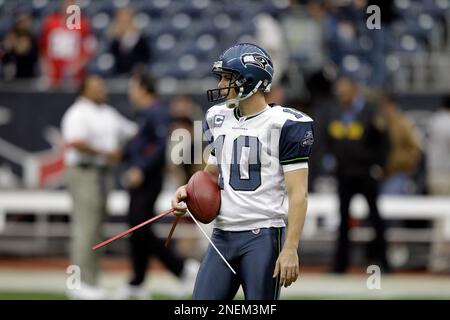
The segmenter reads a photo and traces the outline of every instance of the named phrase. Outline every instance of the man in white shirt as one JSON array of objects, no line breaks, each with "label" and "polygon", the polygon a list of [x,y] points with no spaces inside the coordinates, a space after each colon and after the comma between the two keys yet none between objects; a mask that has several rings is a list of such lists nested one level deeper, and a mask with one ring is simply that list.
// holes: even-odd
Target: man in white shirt
[{"label": "man in white shirt", "polygon": [[65,144],[65,158],[67,185],[73,201],[71,263],[80,267],[81,273],[81,288],[77,290],[69,290],[68,294],[70,298],[91,299],[104,299],[104,292],[98,288],[99,260],[98,253],[91,250],[92,246],[101,241],[101,227],[106,215],[106,203],[108,192],[113,188],[113,169],[121,157],[120,151],[123,143],[135,135],[137,128],[135,124],[124,117],[112,107],[105,104],[107,95],[103,79],[98,76],[92,75],[83,80],[80,90],[80,96],[66,112],[62,120],[62,132]]}]

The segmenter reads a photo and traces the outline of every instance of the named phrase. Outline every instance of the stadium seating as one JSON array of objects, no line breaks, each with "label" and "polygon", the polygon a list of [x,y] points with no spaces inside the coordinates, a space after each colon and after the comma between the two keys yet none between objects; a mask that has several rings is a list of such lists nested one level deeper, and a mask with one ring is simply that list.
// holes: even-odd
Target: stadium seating
[{"label": "stadium seating", "polygon": [[[111,22],[116,9],[131,4],[136,8],[138,13],[134,21],[147,38],[152,50],[152,58],[149,64],[158,77],[201,78],[207,76],[210,62],[225,48],[234,42],[251,38],[257,31],[252,19],[259,13],[268,13],[278,18],[288,11],[289,1],[279,0],[241,0],[228,5],[218,0],[196,0],[184,1],[162,0],[80,0],[82,12],[91,19],[94,32],[99,41],[99,49],[96,58],[90,63],[89,68],[106,76],[113,76],[110,56],[106,55],[109,46],[106,37],[106,29]],[[442,49],[445,43],[445,30],[450,24],[450,0],[395,0],[394,5],[396,19],[386,32],[386,57],[398,53],[428,52]],[[367,83],[372,75],[372,70],[376,71],[380,67],[373,64],[373,59],[364,59],[372,50],[374,45],[367,36],[368,30],[362,20],[363,11],[355,11],[345,7],[334,17],[336,25],[345,20],[351,20],[356,32],[351,38],[343,36],[338,32],[328,40],[330,51],[339,51],[331,54],[331,58],[340,66],[343,71],[353,73],[360,80]],[[26,8],[30,10],[34,19],[34,30],[39,30],[45,16],[58,9],[59,0],[0,0],[0,36],[1,38],[12,24],[12,13],[18,8]],[[387,79],[392,71],[388,68]]]}]

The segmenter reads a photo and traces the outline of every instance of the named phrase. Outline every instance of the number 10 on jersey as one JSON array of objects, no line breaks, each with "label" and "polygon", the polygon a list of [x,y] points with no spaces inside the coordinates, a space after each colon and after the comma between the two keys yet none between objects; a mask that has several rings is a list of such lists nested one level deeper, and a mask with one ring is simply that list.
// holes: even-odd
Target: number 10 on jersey
[{"label": "number 10 on jersey", "polygon": [[224,170],[229,170],[229,185],[236,191],[255,191],[261,184],[261,143],[258,138],[258,137],[242,135],[234,139],[232,146],[231,164],[222,163],[224,149],[225,135],[221,135],[216,139],[214,147],[218,161],[218,165],[220,172],[219,185],[222,190],[224,187],[223,174]]}]

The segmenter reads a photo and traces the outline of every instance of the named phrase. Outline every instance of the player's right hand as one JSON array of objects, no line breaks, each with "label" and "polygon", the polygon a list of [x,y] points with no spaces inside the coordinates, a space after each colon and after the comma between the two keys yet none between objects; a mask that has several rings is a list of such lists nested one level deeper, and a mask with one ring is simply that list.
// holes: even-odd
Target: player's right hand
[{"label": "player's right hand", "polygon": [[171,202],[172,206],[172,208],[175,208],[174,214],[178,216],[181,216],[185,214],[187,210],[186,204],[184,202],[187,198],[187,196],[186,185],[185,185],[178,188],[173,197]]}]

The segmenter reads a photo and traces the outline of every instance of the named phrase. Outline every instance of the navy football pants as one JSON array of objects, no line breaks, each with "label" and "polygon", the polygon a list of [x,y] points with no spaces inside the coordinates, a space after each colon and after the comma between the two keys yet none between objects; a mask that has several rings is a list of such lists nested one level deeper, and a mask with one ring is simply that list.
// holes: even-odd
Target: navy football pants
[{"label": "navy football pants", "polygon": [[281,250],[284,239],[285,228],[263,228],[250,231],[233,232],[213,229],[212,241],[237,273],[235,276],[210,244],[198,273],[193,294],[193,300],[230,300],[234,298],[241,284],[246,299],[256,300],[278,300],[280,291],[279,278],[272,277],[275,268],[275,264]]}]

